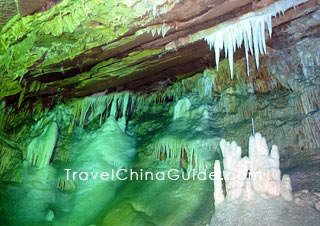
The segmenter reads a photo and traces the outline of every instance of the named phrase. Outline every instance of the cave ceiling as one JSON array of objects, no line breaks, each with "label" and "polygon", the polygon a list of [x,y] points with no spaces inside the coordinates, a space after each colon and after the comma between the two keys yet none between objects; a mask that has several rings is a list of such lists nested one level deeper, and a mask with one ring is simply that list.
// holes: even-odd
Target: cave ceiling
[{"label": "cave ceiling", "polygon": [[[197,37],[221,23],[236,21],[241,15],[262,10],[276,1],[270,0],[175,0],[160,0],[156,1],[136,0],[117,1],[113,0],[81,0],[77,1],[65,0],[52,0],[30,1],[21,0],[11,1],[0,0],[0,98],[12,103],[17,102],[21,103],[39,98],[58,97],[64,99],[87,96],[100,92],[108,93],[125,90],[152,92],[165,84],[169,84],[178,79],[186,77],[201,71],[205,68],[215,66],[214,54],[203,39]],[[311,0],[289,9],[282,15],[272,18],[273,33],[271,39],[267,38],[268,49],[279,49],[287,47],[305,38],[319,36],[319,1]],[[244,57],[244,51],[240,49],[235,52],[235,59],[240,59]]]}]

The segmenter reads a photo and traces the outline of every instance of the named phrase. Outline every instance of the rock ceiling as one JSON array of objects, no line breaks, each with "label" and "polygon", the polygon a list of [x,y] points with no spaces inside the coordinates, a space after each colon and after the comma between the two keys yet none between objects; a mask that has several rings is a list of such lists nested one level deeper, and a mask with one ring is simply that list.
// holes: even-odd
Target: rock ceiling
[{"label": "rock ceiling", "polygon": [[[203,39],[195,39],[194,35],[212,28],[221,23],[228,21],[235,21],[244,14],[261,10],[275,2],[274,0],[157,0],[125,0],[121,1],[111,0],[81,0],[77,1],[65,0],[60,1],[52,0],[32,1],[38,4],[27,4],[31,1],[17,0],[15,4],[1,0],[0,4],[1,8],[0,23],[1,28],[0,37],[0,98],[10,103],[17,102],[31,101],[36,98],[46,98],[50,97],[69,98],[86,96],[99,92],[111,92],[124,90],[145,91],[151,92],[155,87],[164,83],[169,83],[177,79],[191,75],[208,67],[215,67],[214,54]],[[310,0],[286,11],[284,15],[272,19],[273,32],[271,39],[267,39],[267,47],[275,49],[284,48],[297,42],[306,37],[319,37],[319,2],[315,0]],[[243,50],[237,50],[234,58],[239,59],[244,57]]]}]

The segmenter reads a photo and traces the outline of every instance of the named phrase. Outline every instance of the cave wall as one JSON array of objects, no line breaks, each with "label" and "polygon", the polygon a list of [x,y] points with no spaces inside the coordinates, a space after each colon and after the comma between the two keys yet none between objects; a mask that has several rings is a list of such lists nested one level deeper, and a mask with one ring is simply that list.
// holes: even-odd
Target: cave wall
[{"label": "cave wall", "polygon": [[[182,172],[199,171],[212,168],[215,159],[221,159],[220,139],[234,140],[244,149],[242,154],[246,155],[248,137],[254,131],[262,133],[267,139],[267,143],[279,145],[281,168],[289,170],[297,166],[308,166],[320,160],[320,123],[319,102],[320,90],[319,65],[320,41],[318,37],[319,6],[316,1],[309,1],[298,7],[297,11],[290,9],[284,17],[273,18],[274,36],[267,40],[268,49],[266,56],[260,56],[260,69],[255,68],[255,57],[249,56],[250,67],[248,72],[243,54],[235,51],[234,76],[230,79],[230,66],[227,60],[220,61],[219,70],[214,67],[214,56],[202,39],[223,22],[228,25],[238,19],[240,15],[252,11],[252,1],[242,1],[232,9],[227,6],[233,1],[215,1],[216,5],[199,4],[195,10],[200,14],[194,18],[178,15],[184,23],[174,21],[168,25],[171,30],[165,35],[167,28],[159,19],[167,18],[172,19],[167,11],[173,10],[176,4],[187,9],[191,1],[180,2],[176,1],[158,5],[138,5],[130,9],[131,0],[122,5],[115,1],[105,9],[102,0],[97,8],[94,1],[88,1],[79,12],[77,3],[51,5],[54,11],[42,12],[11,21],[16,26],[6,26],[0,40],[2,44],[0,68],[1,96],[5,101],[0,102],[0,167],[1,191],[0,224],[29,225],[71,224],[74,218],[79,225],[94,223],[104,225],[195,225],[208,222],[214,210],[212,198],[213,186],[212,182],[169,183],[157,183],[130,181],[123,186],[121,182],[110,185],[69,182],[64,179],[63,168],[70,167],[100,170],[106,165],[110,168],[130,165],[135,169],[146,169],[154,172],[174,168]],[[130,10],[124,24],[116,18],[101,18],[111,7],[113,12]],[[320,189],[320,184],[306,183],[306,189]],[[112,30],[104,23],[105,19],[112,21]],[[83,32],[86,25],[92,35],[88,37]],[[113,35],[101,37],[101,31]],[[89,10],[93,17],[85,17]],[[44,27],[37,26],[43,22],[48,26]],[[304,23],[310,28],[304,30]],[[57,15],[54,10],[62,11]]]},{"label": "cave wall", "polygon": [[[153,99],[155,104],[164,103],[165,109],[162,104],[158,107],[149,106],[155,110],[154,117],[162,117],[165,124],[154,118],[150,121],[146,120],[145,113],[138,117],[136,126],[140,132],[142,128],[146,128],[147,132],[141,133],[147,143],[154,139],[162,139],[160,133],[165,137],[187,143],[193,139],[205,140],[224,137],[235,140],[243,147],[247,146],[247,139],[252,131],[252,118],[254,123],[254,129],[267,137],[268,142],[279,146],[281,158],[281,164],[282,168],[292,167],[303,162],[312,160],[316,161],[319,157],[319,96],[320,92],[319,85],[319,47],[319,39],[306,39],[290,47],[272,51],[262,59],[264,65],[260,70],[252,69],[248,77],[244,67],[244,60],[237,62],[235,67],[236,73],[234,80],[229,79],[227,64],[220,66],[219,71],[208,69],[192,78],[183,80],[164,91],[161,95],[155,95],[147,98]],[[177,106],[177,100],[185,98],[189,98],[191,105],[187,111],[182,113],[181,122],[173,120],[172,124],[167,122],[174,113],[174,106]],[[217,140],[211,147],[213,152],[219,150]]]},{"label": "cave wall", "polygon": [[[268,144],[275,144],[279,146],[281,167],[288,169],[296,166],[315,163],[319,161],[319,135],[320,131],[319,118],[319,44],[319,39],[306,39],[290,47],[271,51],[260,59],[262,65],[258,70],[252,67],[248,77],[244,58],[236,61],[234,67],[234,78],[230,79],[230,70],[227,60],[220,62],[219,69],[209,68],[189,78],[181,79],[170,86],[163,84],[154,94],[136,93],[103,94],[99,93],[82,99],[72,99],[61,103],[51,110],[35,109],[34,115],[29,112],[16,112],[2,104],[1,140],[1,178],[3,182],[2,194],[13,193],[21,194],[18,188],[23,188],[25,192],[32,191],[30,195],[18,201],[17,212],[5,205],[12,200],[2,199],[2,222],[20,222],[24,207],[34,193],[42,202],[34,202],[30,207],[32,211],[41,210],[38,214],[22,220],[27,223],[36,222],[39,218],[43,224],[50,222],[64,222],[64,216],[68,216],[68,207],[64,206],[59,216],[58,203],[52,197],[58,197],[65,192],[80,194],[79,188],[71,183],[66,183],[58,171],[71,165],[78,167],[100,159],[96,156],[97,138],[101,147],[111,146],[101,137],[108,137],[122,142],[119,136],[133,136],[136,141],[135,150],[137,155],[132,168],[154,170],[174,168],[184,171],[212,169],[214,160],[221,158],[219,143],[221,139],[234,140],[243,148],[243,155],[246,154],[247,141],[253,129],[263,134],[267,139]],[[191,198],[185,213],[178,218],[175,211],[183,211],[177,206],[160,215],[166,217],[168,224],[194,222],[198,222],[198,217],[184,218],[195,212],[207,213],[197,216],[208,220],[211,212],[202,212],[207,208],[213,209],[211,198],[213,186],[208,182],[190,183],[186,188],[184,183],[179,184],[157,183],[142,183],[131,181],[114,197],[109,199],[110,206],[100,212],[91,213],[91,219],[102,224],[115,223],[121,215],[122,223],[132,222],[138,225],[145,221],[161,224],[163,218],[157,214],[164,208],[165,203],[184,203]],[[111,126],[111,134],[118,130],[127,135],[112,136],[103,132],[101,136],[97,135],[111,116],[116,120],[116,126]],[[145,196],[151,189],[168,191],[157,193],[156,198],[146,200]],[[196,200],[191,194],[193,188],[205,190]],[[104,161],[112,165],[116,157],[110,154]],[[46,136],[48,130],[54,130],[55,136]],[[30,151],[34,145],[42,148],[34,152]],[[138,185],[141,189],[141,194],[135,194]],[[176,191],[180,191],[181,196],[175,198]],[[175,191],[166,189],[176,185]],[[43,185],[37,185],[36,180],[41,180]],[[53,219],[51,211],[56,214],[57,219]],[[124,145],[119,152],[128,150]],[[116,212],[119,208],[124,209],[122,213]],[[47,145],[41,146],[39,139]],[[162,205],[154,200],[162,200]],[[81,204],[78,210],[82,213]],[[40,189],[46,192],[36,192]],[[43,157],[34,159],[38,155]],[[78,199],[83,199],[79,194]],[[78,213],[71,216],[77,217]],[[47,175],[47,179],[42,178]]]}]

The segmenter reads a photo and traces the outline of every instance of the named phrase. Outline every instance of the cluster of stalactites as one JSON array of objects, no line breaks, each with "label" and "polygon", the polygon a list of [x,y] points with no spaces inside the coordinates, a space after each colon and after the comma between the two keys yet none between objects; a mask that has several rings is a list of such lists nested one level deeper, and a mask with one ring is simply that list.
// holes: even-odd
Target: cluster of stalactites
[{"label": "cluster of stalactites", "polygon": [[149,13],[150,12],[151,12],[153,17],[156,17],[169,11],[174,7],[174,5],[178,3],[180,1],[178,0],[144,0],[146,7]]},{"label": "cluster of stalactites", "polygon": [[138,0],[140,1],[134,0],[122,0],[121,3],[126,5],[131,8],[133,8],[138,12],[143,13],[147,13],[152,17],[154,18],[167,12],[171,10],[179,1],[180,0]]},{"label": "cluster of stalactites", "polygon": [[236,49],[241,47],[242,43],[244,45],[247,67],[247,72],[249,75],[249,58],[248,54],[249,52],[254,55],[257,68],[259,68],[259,54],[266,54],[266,45],[265,34],[266,26],[271,39],[272,29],[272,23],[271,18],[281,13],[283,14],[286,10],[299,4],[306,2],[308,0],[280,0],[267,7],[260,11],[246,14],[238,19],[237,21],[226,22],[218,25],[217,30],[205,37],[210,49],[214,48],[216,65],[218,71],[220,52],[224,47],[225,57],[229,59],[230,74],[233,79],[233,55]]},{"label": "cluster of stalactites", "polygon": [[128,92],[123,92],[114,94],[104,95],[105,93],[101,92],[103,93],[95,94],[78,101],[73,107],[73,114],[75,119],[78,119],[80,126],[83,126],[98,117],[100,121],[100,125],[102,125],[104,119],[108,117],[112,117],[119,121],[124,130],[128,121],[129,117],[133,111],[134,105],[134,97]]},{"label": "cluster of stalactites", "polygon": [[196,141],[192,142],[187,142],[175,139],[164,138],[153,144],[151,148],[154,152],[156,159],[166,162],[172,166],[179,167],[184,170],[188,172],[194,171],[199,172],[210,168],[213,164],[209,161],[205,160],[201,155],[201,150],[209,150],[214,148],[210,147],[210,143],[202,141],[202,144]]},{"label": "cluster of stalactites", "polygon": [[146,28],[148,32],[152,34],[152,36],[159,35],[160,35],[164,38],[166,34],[171,28],[171,26],[170,26],[165,23],[161,24],[163,25],[157,25],[151,26]]},{"label": "cluster of stalactites", "polygon": [[[98,117],[100,117],[100,125],[102,125],[104,120],[102,120],[112,118],[112,120],[116,121],[122,131],[125,131],[129,117],[132,114],[134,106],[134,97],[131,97],[129,92],[123,92],[110,95],[104,95],[104,93],[95,94],[78,101],[74,101],[71,107],[72,111],[72,122],[78,121],[79,126],[83,126]],[[51,114],[44,117],[35,124],[32,129],[31,134],[33,138],[29,144],[27,150],[26,162],[31,165],[39,168],[43,168],[49,165],[51,159],[58,139],[58,135],[59,127],[62,123],[59,116],[64,110],[61,108],[57,108],[56,111],[51,112]]]}]

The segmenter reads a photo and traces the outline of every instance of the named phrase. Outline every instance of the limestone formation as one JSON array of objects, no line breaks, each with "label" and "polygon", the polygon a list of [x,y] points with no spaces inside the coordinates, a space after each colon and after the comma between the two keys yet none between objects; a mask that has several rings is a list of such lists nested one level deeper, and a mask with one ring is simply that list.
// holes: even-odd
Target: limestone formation
[{"label": "limestone formation", "polygon": [[245,181],[245,192],[244,194],[245,200],[250,201],[254,199],[254,193],[251,181],[250,182],[249,178],[246,178]]},{"label": "limestone formation", "polygon": [[41,135],[33,139],[28,146],[27,155],[27,162],[31,164],[40,168],[42,168],[48,165],[58,137],[58,128],[57,123],[53,122],[47,125],[46,125]]},{"label": "limestone formation", "polygon": [[214,197],[215,205],[222,203],[224,200],[225,199],[224,196],[222,188],[222,177],[221,172],[220,161],[218,160],[216,160],[214,166],[214,185]]},{"label": "limestone formation", "polygon": [[247,177],[248,167],[248,158],[241,158],[241,148],[233,141],[232,143],[228,142],[223,139],[220,143],[221,148],[223,156],[223,162],[224,168],[223,173],[225,180],[227,196],[227,199],[231,200],[239,198],[241,194],[244,184],[245,178]]},{"label": "limestone formation", "polygon": [[174,108],[174,113],[173,118],[174,120],[179,118],[181,117],[188,116],[188,110],[190,109],[191,105],[191,104],[190,100],[186,97],[182,99],[177,101],[177,102]]},{"label": "limestone formation", "polygon": [[286,174],[284,174],[281,181],[281,195],[284,199],[288,201],[292,201],[293,199],[292,191],[291,182],[290,176]]},{"label": "limestone formation", "polygon": [[[223,173],[226,189],[226,200],[234,200],[243,197],[244,199],[249,201],[254,199],[255,194],[261,195],[265,197],[276,197],[281,194],[285,200],[290,201],[293,199],[292,194],[291,181],[289,175],[284,175],[281,182],[281,173],[279,167],[279,153],[277,145],[273,145],[270,154],[265,138],[260,133],[256,133],[249,138],[249,156],[241,158],[241,147],[234,141],[230,143],[222,139],[220,143],[220,147],[222,151],[224,168]],[[215,168],[215,172],[219,173],[219,169]],[[215,184],[215,189],[221,189],[216,188]]]},{"label": "limestone formation", "polygon": [[[306,206],[317,214],[320,209],[319,188],[319,170],[313,170],[310,163],[319,159],[320,142],[319,35],[319,0],[164,0],[44,0],[34,1],[16,0],[0,2],[0,225],[118,225],[172,225],[177,226],[206,224],[212,213],[212,194],[218,207],[215,213],[224,212],[228,222],[222,222],[223,226],[240,224],[250,218],[254,225],[267,222],[271,225],[286,226],[296,218],[304,220]],[[134,178],[130,181],[106,180],[97,177],[104,171],[120,170],[120,178],[132,169],[139,172],[161,173],[174,172],[171,176],[196,176],[194,180],[148,177],[147,181]],[[290,178],[286,175],[280,179],[279,150],[281,154],[281,165],[291,177],[294,189],[309,189],[310,192],[292,193]],[[196,177],[215,168],[214,192],[211,180],[203,180]],[[250,119],[255,119],[255,127],[247,149]],[[304,180],[294,174],[301,165],[308,170],[302,172]],[[224,208],[240,202],[233,215]],[[75,180],[67,180],[66,169],[76,173]],[[221,137],[225,139],[221,144],[223,158],[218,150]],[[306,173],[309,169],[315,172],[309,177]],[[269,221],[270,215],[280,222]],[[269,139],[264,139],[255,129]],[[253,215],[245,211],[247,206]],[[300,206],[292,211],[291,206]]]},{"label": "limestone formation", "polygon": [[281,174],[279,168],[279,157],[278,150],[277,146],[273,145],[270,156],[269,151],[265,138],[262,137],[260,133],[257,133],[249,138],[249,165],[251,175],[253,175],[251,178],[252,185],[255,191],[255,192],[269,195],[276,196],[280,195],[280,180]]}]

